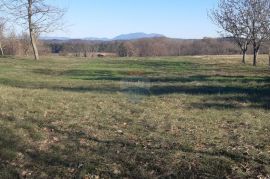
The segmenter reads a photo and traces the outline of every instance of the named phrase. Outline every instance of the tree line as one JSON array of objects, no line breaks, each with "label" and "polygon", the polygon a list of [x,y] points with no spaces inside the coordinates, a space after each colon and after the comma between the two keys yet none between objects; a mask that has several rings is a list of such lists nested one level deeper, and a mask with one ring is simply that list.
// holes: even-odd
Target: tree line
[{"label": "tree line", "polygon": [[[264,46],[270,39],[270,0],[219,0],[218,6],[215,9],[211,10],[209,14],[214,23],[218,25],[222,30],[221,34],[224,38],[213,39],[209,38],[205,38],[201,40],[184,40],[164,38],[145,39],[130,41],[122,41],[102,42],[74,40],[65,42],[50,42],[46,41],[45,44],[49,47],[53,53],[69,54],[74,54],[87,57],[91,54],[99,52],[105,52],[114,53],[120,56],[160,56],[193,55],[208,55],[237,54],[240,50],[243,55],[242,62],[246,63],[246,54],[252,51],[253,57],[253,65],[257,65],[257,58],[259,51],[266,54]],[[18,54],[13,51],[22,51],[26,54],[32,53],[37,61],[39,58],[40,48],[45,49],[42,42],[38,40],[41,33],[51,32],[63,28],[61,20],[66,10],[53,6],[45,0],[1,0],[0,3],[0,34],[0,54]],[[14,22],[23,29],[27,29],[27,33],[16,34],[12,31],[6,34],[5,29],[7,22]]]},{"label": "tree line", "polygon": [[[211,38],[195,39],[185,40],[181,39],[159,38],[153,38],[151,39],[145,39],[126,41],[98,41],[76,40],[60,41],[62,40],[47,40],[43,42],[50,47],[52,53],[56,53],[61,55],[83,57],[90,57],[94,54],[103,53],[112,53],[120,57],[130,57],[135,56],[139,57],[156,56],[172,56],[205,55],[228,55],[241,54],[241,50],[237,46],[232,38]],[[266,45],[261,47],[261,53],[268,53],[268,48]],[[249,48],[246,53],[252,54],[251,48]]]}]

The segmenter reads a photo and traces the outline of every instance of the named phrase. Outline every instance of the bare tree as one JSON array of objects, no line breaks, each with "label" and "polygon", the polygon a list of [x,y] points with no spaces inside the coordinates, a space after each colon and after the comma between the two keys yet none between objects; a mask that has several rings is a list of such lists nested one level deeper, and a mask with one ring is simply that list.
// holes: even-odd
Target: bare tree
[{"label": "bare tree", "polygon": [[257,56],[262,43],[268,40],[270,36],[270,1],[268,0],[248,0],[247,6],[248,8],[247,15],[248,23],[248,27],[252,34],[251,40],[252,42],[254,59],[253,57],[253,65],[256,66],[257,62]]},{"label": "bare tree", "polygon": [[37,60],[39,59],[39,55],[38,51],[37,42],[38,37],[41,33],[54,31],[58,29],[62,24],[60,20],[63,16],[65,11],[64,10],[46,3],[46,0],[1,0],[0,5],[2,9],[9,17],[13,19],[21,25],[25,27],[29,30],[29,34],[34,54],[35,59]]},{"label": "bare tree", "polygon": [[217,8],[212,10],[210,16],[214,23],[218,25],[219,27],[223,29],[223,32],[220,32],[223,34],[225,30],[225,35],[228,36],[232,37],[235,42],[240,48],[242,52],[243,56],[242,62],[245,63],[246,55],[248,48],[248,46],[251,42],[251,37],[252,35],[251,30],[248,26],[248,12],[247,1],[250,1],[248,0],[220,0]]}]

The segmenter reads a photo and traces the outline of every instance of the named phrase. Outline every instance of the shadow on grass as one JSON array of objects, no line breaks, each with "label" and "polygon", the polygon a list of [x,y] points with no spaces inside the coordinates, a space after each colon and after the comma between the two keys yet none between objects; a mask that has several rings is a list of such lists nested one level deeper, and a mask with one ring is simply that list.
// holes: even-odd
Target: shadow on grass
[{"label": "shadow on grass", "polygon": [[[86,80],[95,81],[120,81],[124,78],[128,78],[133,81],[143,79],[141,78],[146,78],[153,83],[157,82],[168,83],[177,83],[182,82],[180,83],[199,82],[217,82],[226,83],[233,82],[246,83],[250,82],[263,83],[270,83],[270,77],[264,77],[246,76],[224,75],[202,75],[180,76],[162,76],[160,77],[158,72],[152,72],[141,70],[131,70],[127,71],[121,70],[117,70],[113,71],[109,70],[77,70],[57,71],[49,69],[34,69],[33,73],[45,75],[56,76],[66,76],[72,79]],[[192,71],[192,72],[197,71],[206,71],[199,68],[197,69],[188,69]]]},{"label": "shadow on grass", "polygon": [[[172,138],[168,137],[162,138],[163,134],[159,133],[154,127],[149,129],[147,121],[131,124],[137,126],[129,126],[142,129],[143,133],[137,133],[135,138],[131,139],[129,133],[134,136],[132,129],[127,129],[123,134],[116,133],[112,126],[106,126],[106,128],[100,128],[98,137],[93,133],[84,131],[84,126],[61,127],[48,122],[44,117],[38,118],[25,115],[22,119],[34,126],[37,130],[25,130],[28,135],[22,136],[15,134],[23,125],[15,128],[16,125],[2,125],[0,128],[0,176],[7,176],[10,178],[17,178],[22,171],[31,171],[31,178],[57,178],[82,178],[86,176],[99,176],[102,178],[204,178],[225,178],[233,175],[232,166],[250,163],[257,166],[270,165],[270,160],[266,158],[262,159],[258,157],[220,149],[202,150],[195,149],[189,144],[184,144]],[[25,141],[35,141],[34,136],[39,135],[29,133],[45,133],[48,137],[46,147],[41,150],[39,144],[35,146],[35,143],[30,144]],[[0,119],[7,122],[8,124],[12,124],[22,120],[15,117],[1,114]],[[265,172],[264,167],[253,169],[249,177],[253,178]],[[23,154],[22,163],[18,163],[18,152]],[[102,137],[102,133],[106,134],[110,132],[110,138]],[[145,139],[145,136],[156,136],[161,136],[157,138],[153,137]],[[15,161],[15,166],[10,164]],[[97,127],[94,123],[93,128]],[[181,156],[175,155],[181,153]]]},{"label": "shadow on grass", "polygon": [[[187,77],[169,78],[148,78],[143,76],[131,77],[127,76],[126,78],[117,77],[113,77],[113,72],[109,71],[103,71],[96,74],[93,74],[94,78],[101,80],[114,80],[119,83],[107,84],[103,83],[80,85],[67,86],[59,84],[51,84],[40,82],[28,82],[18,80],[0,79],[0,84],[15,87],[29,89],[44,89],[60,91],[79,92],[90,92],[105,93],[128,92],[129,94],[144,95],[148,96],[152,95],[156,96],[174,94],[204,95],[213,95],[215,99],[212,99],[217,102],[206,102],[194,104],[193,107],[202,108],[212,108],[221,109],[225,108],[229,109],[236,108],[240,108],[242,107],[231,102],[237,102],[244,103],[242,102],[253,103],[249,107],[270,109],[270,77],[250,77],[236,76],[232,77],[224,76],[217,76],[217,80],[215,77],[199,75]],[[124,89],[121,83],[126,82],[139,82],[142,81],[144,86],[129,86]],[[192,84],[185,84],[185,82],[202,82],[202,84],[197,86]],[[237,80],[241,86],[233,86],[230,82]],[[175,84],[170,82],[182,82],[179,84]],[[125,75],[132,72],[123,72]],[[245,84],[249,83],[253,84],[250,86]],[[139,92],[143,90],[143,94]],[[165,83],[158,83],[160,82],[167,82]],[[211,82],[218,82],[217,84]],[[255,81],[255,84],[251,83]],[[86,75],[88,75],[88,71]]]},{"label": "shadow on grass", "polygon": [[[13,130],[9,127],[1,124],[0,129],[0,178],[19,178],[20,174],[19,176],[18,168],[14,167],[15,166],[11,164],[12,161],[16,161],[17,156],[18,158],[18,153],[25,153],[26,147],[26,146],[22,137],[17,135],[14,130]],[[0,120],[3,121],[4,119],[0,115]]]},{"label": "shadow on grass", "polygon": [[[195,103],[191,104],[191,107],[202,109],[214,108],[215,109],[234,109],[253,108],[270,109],[270,97],[269,92],[268,93],[268,95],[267,92],[265,94],[261,94],[243,95],[236,96],[236,95],[227,96],[217,95],[219,96],[210,97],[209,96],[208,101],[200,103]],[[240,104],[249,104],[247,105],[242,105]],[[269,90],[265,90],[269,91],[270,89]]]},{"label": "shadow on grass", "polygon": [[[87,175],[114,178],[124,177],[137,178],[162,177],[176,176],[179,177],[195,177],[204,176],[205,174],[216,177],[229,175],[230,170],[227,162],[217,158],[213,161],[219,160],[219,165],[214,166],[214,161],[212,167],[217,167],[211,171],[206,171],[204,173],[195,167],[189,168],[183,164],[179,166],[172,166],[169,159],[163,156],[173,151],[169,150],[180,150],[182,149],[174,146],[174,148],[169,144],[165,147],[151,147],[133,142],[131,142],[123,136],[119,136],[114,140],[101,140],[97,138],[89,136],[81,131],[73,132],[69,131],[57,130],[54,127],[53,135],[67,136],[67,139],[58,141],[57,143],[50,144],[48,150],[39,150],[34,146],[23,146],[29,150],[21,151],[19,146],[22,140],[12,137],[13,133],[7,128],[3,129],[4,135],[0,137],[1,149],[1,154],[0,158],[2,161],[0,167],[0,171],[1,177],[10,176],[11,178],[18,177],[22,171],[31,171],[31,177],[34,178],[42,176],[45,177],[69,177],[82,178]],[[14,159],[16,157],[8,158],[2,154],[3,149],[10,153],[12,150],[16,154],[20,151],[31,165],[19,167],[19,163],[14,166],[15,170],[10,170],[10,164]],[[91,146],[81,143],[82,139],[87,143],[93,144]],[[194,152],[184,149],[184,152]]]},{"label": "shadow on grass", "polygon": [[195,63],[187,61],[175,61],[167,60],[163,58],[162,60],[156,60],[158,59],[153,60],[149,60],[145,59],[141,60],[131,60],[127,59],[119,61],[115,61],[109,60],[111,61],[105,61],[107,62],[102,64],[105,66],[112,67],[131,68],[147,69],[162,70],[166,69],[181,70],[197,68],[201,67],[202,65]]},{"label": "shadow on grass", "polygon": [[[81,178],[87,175],[98,175],[102,178],[214,178],[225,178],[229,176],[233,177],[232,168],[235,164],[241,165],[248,163],[258,166],[263,165],[270,165],[269,159],[260,159],[253,156],[236,153],[218,149],[209,151],[203,151],[197,150],[188,144],[182,144],[169,137],[165,137],[164,139],[154,138],[150,145],[148,140],[145,140],[144,136],[151,136],[155,131],[157,136],[163,136],[154,129],[147,128],[146,132],[136,134],[135,139],[130,139],[129,133],[116,134],[111,126],[101,129],[100,133],[110,133],[110,139],[101,136],[97,137],[93,134],[71,127],[63,128],[45,123],[46,119],[37,119],[24,116],[24,120],[28,120],[38,129],[27,133],[41,133],[46,127],[49,137],[49,142],[46,149],[40,150],[37,145],[28,145],[24,139],[25,136],[19,136],[15,134],[16,129],[8,125],[4,125],[0,127],[0,162],[0,175],[4,175],[9,172],[13,179],[17,176],[19,171],[27,169],[32,170],[31,178],[38,178],[42,175],[46,178]],[[231,102],[251,102],[253,107],[269,109],[270,100],[269,95],[270,88],[269,84],[269,77],[263,77],[259,78],[236,76],[238,77],[218,76],[216,79],[210,76],[202,75],[183,77],[149,78],[149,83],[154,82],[172,83],[180,82],[184,84],[155,84],[149,87],[149,93],[139,95],[153,95],[157,96],[174,94],[205,95],[206,102],[199,104],[193,104],[193,107],[200,108],[227,108],[232,109],[241,107]],[[45,82],[31,82],[7,79],[0,79],[0,84],[25,89],[45,89],[57,91],[111,93],[120,92],[124,92],[120,86],[115,85],[113,86],[102,83],[98,86],[78,86],[66,86],[62,84],[49,84]],[[146,78],[144,72],[122,72],[100,71],[93,72],[85,71],[74,71],[58,72],[47,70],[40,70],[35,73],[56,76],[66,76],[77,79],[92,80],[107,80],[119,82],[123,79],[121,76],[131,76],[129,80],[134,81]],[[19,166],[14,167],[11,164],[17,156],[18,152],[22,153],[28,162],[21,167]],[[260,83],[267,83],[264,85],[242,86],[226,86],[227,82],[235,81],[243,83],[253,82]],[[260,174],[265,172],[263,168],[253,168],[250,178],[255,178]],[[20,120],[12,116],[0,116],[1,120],[6,120],[10,122]],[[164,68],[155,61],[144,65],[150,65],[154,68]],[[201,82],[205,85],[195,86],[196,85],[189,86],[185,84],[187,82]],[[207,84],[209,82],[218,82],[223,83],[222,86]],[[176,68],[173,63],[169,62],[169,68]],[[144,128],[145,123],[134,127]],[[34,135],[29,134],[29,138],[34,140]],[[174,157],[176,153],[181,153],[181,156]],[[208,99],[216,102],[209,103]],[[130,92],[138,92],[131,89]],[[177,69],[181,68],[179,63]],[[54,137],[59,138],[54,141]],[[133,78],[134,75],[139,78]]]},{"label": "shadow on grass", "polygon": [[[258,164],[269,164],[270,161],[264,161],[237,153],[233,153],[221,150],[207,151],[194,150],[191,146],[181,144],[176,142],[172,139],[153,140],[149,146],[149,141],[141,139],[139,140],[130,140],[128,135],[122,134],[115,135],[111,129],[107,129],[103,133],[112,132],[111,139],[99,138],[81,130],[71,128],[67,129],[61,129],[57,126],[51,126],[33,118],[30,119],[33,123],[40,127],[39,133],[45,128],[49,130],[49,135],[59,137],[59,140],[53,142],[48,144],[48,149],[40,151],[36,145],[23,145],[23,151],[20,146],[25,142],[19,138],[7,127],[0,129],[4,129],[1,133],[0,141],[1,147],[7,150],[21,152],[28,161],[28,165],[24,165],[23,167],[15,166],[16,170],[27,170],[32,171],[31,177],[36,178],[42,175],[46,178],[52,178],[56,177],[65,178],[82,178],[86,176],[99,176],[102,178],[121,178],[125,177],[132,178],[203,178],[207,177],[214,178],[225,178],[232,175],[232,167],[234,163],[242,163],[250,162]],[[1,166],[4,171],[9,171],[9,164],[13,158],[3,158],[1,155],[0,159],[4,161]],[[183,156],[178,158],[172,158],[174,154],[181,152]],[[256,170],[253,176],[264,171]],[[149,134],[156,131],[148,131]],[[16,175],[15,169],[13,177]],[[12,145],[7,142],[12,142]]]}]

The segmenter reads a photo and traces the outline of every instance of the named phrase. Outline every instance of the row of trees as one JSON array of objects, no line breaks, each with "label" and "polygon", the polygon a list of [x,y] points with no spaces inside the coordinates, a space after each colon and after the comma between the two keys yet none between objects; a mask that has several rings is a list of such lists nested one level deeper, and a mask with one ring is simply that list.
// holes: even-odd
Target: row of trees
[{"label": "row of trees", "polygon": [[240,48],[242,52],[243,56],[243,63],[247,62],[246,61],[246,55],[249,45],[251,44],[253,51],[253,65],[256,66],[258,53],[263,43],[264,43],[270,39],[270,0],[220,0],[217,8],[212,10],[210,15],[213,20],[217,25],[223,29],[222,34],[233,38],[235,42]]},{"label": "row of trees", "polygon": [[188,55],[213,55],[232,54],[236,54],[240,51],[234,47],[236,46],[228,39],[222,39],[206,38],[199,40],[183,40],[175,39],[161,38],[159,39],[144,39],[135,41],[127,42],[122,42],[117,51],[119,56],[173,56]]},{"label": "row of trees", "polygon": [[[170,38],[156,38],[152,39],[145,39],[129,41],[113,41],[105,42],[76,40],[64,41],[55,41],[57,40],[45,41],[51,49],[52,53],[57,53],[61,55],[65,55],[85,57],[90,57],[98,53],[104,53],[102,52],[112,53],[116,54],[121,57],[136,56],[169,56],[192,55],[223,55],[240,54],[241,52],[237,46],[232,38],[207,38],[195,40],[169,39]],[[268,53],[268,48],[265,44],[261,48],[261,53]],[[250,54],[253,53],[250,44],[246,53]]]}]

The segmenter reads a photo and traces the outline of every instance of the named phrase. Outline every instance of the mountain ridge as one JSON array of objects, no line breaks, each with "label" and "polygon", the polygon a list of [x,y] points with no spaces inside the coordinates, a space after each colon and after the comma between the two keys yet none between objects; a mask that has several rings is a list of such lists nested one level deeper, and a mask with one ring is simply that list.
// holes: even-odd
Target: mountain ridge
[{"label": "mountain ridge", "polygon": [[119,35],[112,39],[115,40],[134,40],[148,38],[156,38],[165,37],[164,35],[153,33],[148,34],[141,32],[137,32],[139,33],[135,33],[123,34]]},{"label": "mountain ridge", "polygon": [[54,36],[56,37],[47,37],[45,36],[40,38],[43,40],[57,40],[64,41],[77,39],[79,40],[83,40],[100,41],[115,41],[119,40],[120,41],[131,40],[135,40],[151,38],[157,38],[166,37],[165,35],[154,33],[149,33],[149,34],[141,32],[136,32],[138,33],[121,34],[113,38],[102,38],[92,37],[78,38],[60,37]]}]

